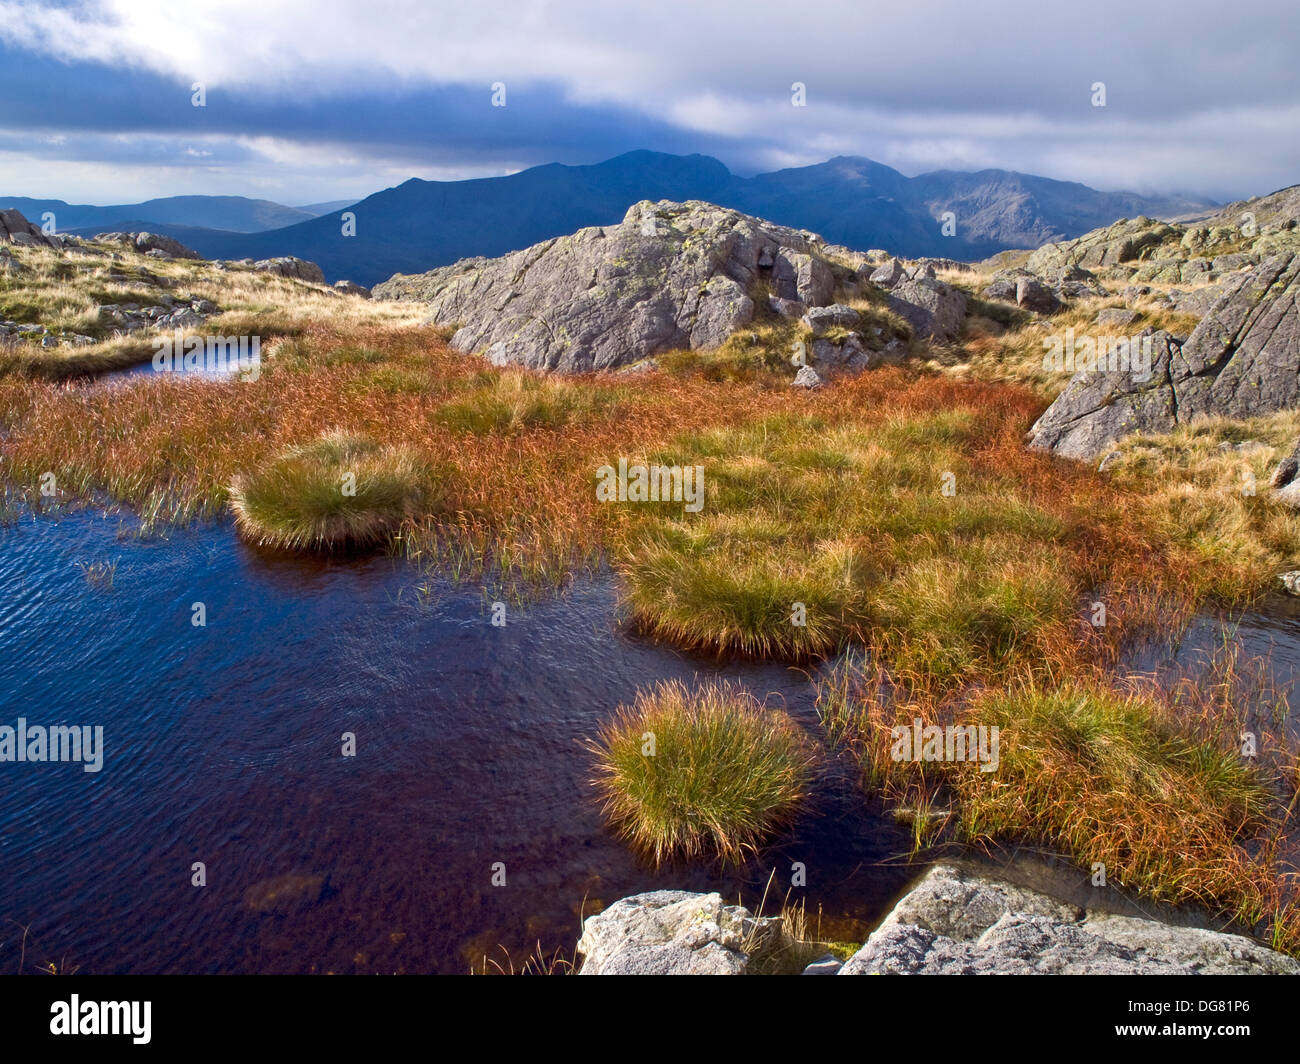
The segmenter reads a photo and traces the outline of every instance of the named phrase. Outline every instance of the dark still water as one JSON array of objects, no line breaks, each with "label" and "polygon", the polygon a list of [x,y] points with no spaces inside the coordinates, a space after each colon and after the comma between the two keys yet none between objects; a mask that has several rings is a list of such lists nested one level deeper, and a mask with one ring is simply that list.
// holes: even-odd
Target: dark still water
[{"label": "dark still water", "polygon": [[[87,972],[466,972],[485,953],[573,950],[584,896],[590,912],[629,893],[658,888],[715,889],[754,906],[772,868],[783,896],[794,860],[807,864],[809,915],[822,911],[824,937],[860,940],[916,871],[897,857],[909,848],[905,834],[845,782],[828,778],[813,809],[742,874],[697,867],[650,872],[604,829],[586,783],[591,765],[581,743],[616,706],[659,678],[727,676],[811,721],[813,688],[805,674],[775,666],[715,666],[619,634],[609,582],[583,584],[559,599],[508,611],[506,628],[495,627],[478,589],[442,589],[430,600],[416,594],[417,572],[384,557],[311,562],[254,553],[223,524],[141,543],[119,517],[84,512],[0,528],[0,724],[103,726],[104,768],[89,774],[78,764],[0,763],[0,973],[52,962]],[[341,756],[344,732],[356,735],[356,757]],[[206,887],[191,885],[193,863],[206,865]],[[206,628],[191,624],[196,601],[206,608]],[[505,865],[506,886],[491,885],[496,862]]]}]

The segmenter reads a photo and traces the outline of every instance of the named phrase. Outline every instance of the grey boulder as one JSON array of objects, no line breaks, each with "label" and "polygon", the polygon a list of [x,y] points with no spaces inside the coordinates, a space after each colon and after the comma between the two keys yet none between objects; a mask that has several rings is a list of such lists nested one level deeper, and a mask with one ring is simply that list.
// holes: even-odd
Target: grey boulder
[{"label": "grey boulder", "polygon": [[891,288],[905,278],[906,271],[901,262],[895,258],[891,258],[888,262],[881,266],[871,273],[869,279],[871,283],[883,288]]},{"label": "grey boulder", "polygon": [[55,242],[43,232],[40,227],[31,222],[16,209],[2,209],[0,213],[0,241],[22,246],[56,246]]},{"label": "grey boulder", "polygon": [[367,299],[371,298],[371,290],[361,285],[349,280],[339,280],[334,283],[333,289],[343,295],[352,295],[360,298]]},{"label": "grey boulder", "polygon": [[1239,935],[1086,909],[979,872],[947,864],[935,865],[903,899],[840,970],[840,975],[895,974],[1300,974],[1300,963]]},{"label": "grey boulder", "polygon": [[576,951],[583,956],[581,975],[732,975],[751,974],[764,957],[786,946],[779,918],[756,918],[744,907],[724,904],[720,895],[661,890],[621,899],[603,911],[586,919]]},{"label": "grey boulder", "polygon": [[1029,310],[1043,314],[1052,314],[1062,309],[1062,304],[1055,292],[1042,282],[1032,277],[1021,277],[1017,283],[1015,298],[1017,304]]},{"label": "grey boulder", "polygon": [[851,307],[841,304],[835,304],[824,307],[814,307],[807,310],[803,317],[803,321],[810,329],[814,338],[820,338],[834,329],[856,329],[860,321],[860,313]]},{"label": "grey boulder", "polygon": [[322,270],[317,264],[292,256],[281,256],[255,262],[252,267],[257,271],[311,283],[324,284],[325,278]]},{"label": "grey boulder", "polygon": [[890,291],[888,307],[909,322],[917,339],[925,340],[948,341],[955,338],[960,330],[965,317],[968,301],[965,293],[943,282],[928,278],[903,280]]}]

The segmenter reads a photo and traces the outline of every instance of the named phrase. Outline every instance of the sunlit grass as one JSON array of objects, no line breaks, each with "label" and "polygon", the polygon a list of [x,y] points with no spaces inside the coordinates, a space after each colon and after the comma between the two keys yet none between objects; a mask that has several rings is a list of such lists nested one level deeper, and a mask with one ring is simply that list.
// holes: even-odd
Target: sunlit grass
[{"label": "sunlit grass", "polygon": [[762,706],[742,690],[724,685],[709,685],[693,690],[673,681],[640,693],[632,706],[620,709],[591,745],[597,760],[596,783],[608,821],[634,848],[658,864],[676,857],[688,859],[714,855],[737,862],[758,849],[774,830],[790,820],[809,791],[815,754],[803,731],[780,711]]},{"label": "sunlit grass", "polygon": [[403,523],[423,516],[437,501],[435,474],[411,449],[378,446],[371,440],[335,431],[310,443],[290,448],[265,467],[237,477],[230,489],[231,503],[241,535],[261,545],[300,550],[374,546],[385,542]]},{"label": "sunlit grass", "polygon": [[[1296,759],[1285,738],[1285,697],[1266,685],[1255,687],[1234,653],[1217,659],[1206,673],[1163,689],[1144,677],[1123,681],[1081,672],[1055,685],[1030,682],[980,690],[960,699],[913,698],[856,661],[840,667],[821,684],[819,712],[831,742],[851,749],[862,766],[864,783],[902,808],[950,811],[938,826],[975,845],[1006,843],[1045,845],[1069,857],[1092,874],[1104,866],[1107,881],[1161,901],[1201,903],[1222,914],[1256,925],[1281,948],[1300,950],[1300,923],[1289,906],[1288,889],[1275,866],[1289,806],[1297,793]],[[916,722],[998,729],[996,769],[985,773],[974,761],[897,759],[894,728],[911,729]],[[1258,758],[1243,757],[1242,733],[1248,731],[1258,739]],[[919,833],[917,847],[934,842],[934,834]]]}]

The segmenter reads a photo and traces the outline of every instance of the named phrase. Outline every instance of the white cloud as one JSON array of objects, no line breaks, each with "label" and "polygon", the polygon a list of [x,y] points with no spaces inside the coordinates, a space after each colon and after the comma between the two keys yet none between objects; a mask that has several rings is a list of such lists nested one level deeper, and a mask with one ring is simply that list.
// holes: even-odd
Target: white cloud
[{"label": "white cloud", "polygon": [[[1294,74],[1300,10],[1293,0],[1235,0],[1228,25],[1219,0],[1100,0],[1054,9],[1026,9],[1023,0],[914,0],[907,4],[868,4],[858,0],[622,0],[532,0],[484,3],[414,0],[193,0],[85,0],[57,8],[32,0],[0,0],[0,41],[64,59],[146,70],[177,81],[277,101],[444,85],[483,86],[506,81],[513,101],[535,84],[559,85],[571,104],[614,104],[718,140],[725,162],[727,141],[748,160],[814,161],[836,153],[870,155],[909,172],[936,167],[1002,166],[1076,179],[1110,189],[1132,181],[1219,193],[1300,176],[1300,84]],[[791,82],[807,83],[808,107],[790,107]],[[1091,84],[1106,81],[1108,108],[1090,107]],[[520,162],[497,158],[497,173]]]}]

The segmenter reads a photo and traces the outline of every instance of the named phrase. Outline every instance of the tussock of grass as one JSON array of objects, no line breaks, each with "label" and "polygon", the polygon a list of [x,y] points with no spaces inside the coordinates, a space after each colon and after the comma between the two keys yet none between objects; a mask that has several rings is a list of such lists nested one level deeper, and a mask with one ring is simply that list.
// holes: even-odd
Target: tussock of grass
[{"label": "tussock of grass", "polygon": [[230,488],[231,503],[241,535],[259,544],[295,550],[374,546],[384,541],[405,522],[420,517],[434,502],[432,471],[410,450],[392,447],[382,448],[368,440],[335,431],[309,444],[290,448],[264,469],[237,477]]},{"label": "tussock of grass", "polygon": [[[616,831],[657,865],[676,857],[690,859],[712,854],[737,863],[754,851],[779,827],[791,819],[808,792],[815,755],[803,732],[784,713],[766,708],[738,688],[711,684],[692,691],[674,681],[640,693],[631,707],[621,708],[590,745],[598,761],[595,781],[607,817]],[[653,757],[645,752],[653,741]]]}]

